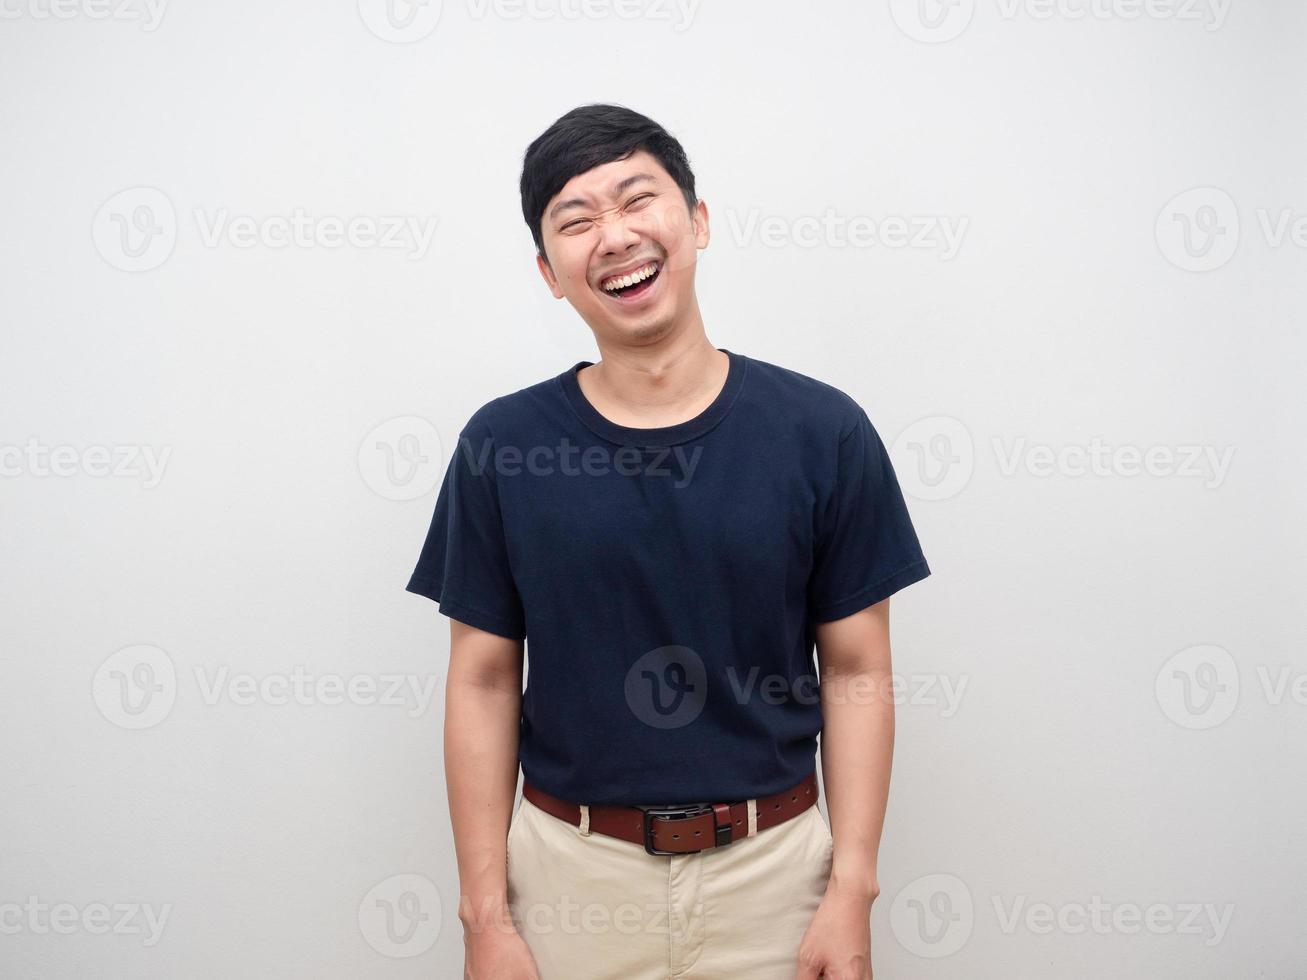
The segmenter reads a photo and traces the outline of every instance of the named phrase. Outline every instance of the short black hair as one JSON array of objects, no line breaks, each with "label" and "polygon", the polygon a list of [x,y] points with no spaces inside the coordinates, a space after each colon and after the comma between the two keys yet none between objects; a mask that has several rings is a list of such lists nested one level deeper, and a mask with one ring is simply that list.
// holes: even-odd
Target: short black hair
[{"label": "short black hair", "polygon": [[546,205],[573,177],[606,163],[624,159],[641,149],[653,156],[680,188],[690,211],[697,205],[694,176],[685,152],[679,141],[652,119],[624,106],[595,103],[576,107],[558,119],[529,145],[524,156],[520,187],[523,216],[530,229],[538,254],[546,259],[541,232],[542,219]]}]

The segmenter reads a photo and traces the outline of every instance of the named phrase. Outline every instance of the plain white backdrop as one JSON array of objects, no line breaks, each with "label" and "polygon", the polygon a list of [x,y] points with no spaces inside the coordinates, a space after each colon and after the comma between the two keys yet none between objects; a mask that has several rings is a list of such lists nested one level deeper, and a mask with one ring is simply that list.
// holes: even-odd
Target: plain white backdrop
[{"label": "plain white backdrop", "polygon": [[440,752],[448,620],[405,590],[458,429],[482,403],[598,356],[589,329],[538,277],[516,185],[526,144],[575,104],[619,101],[665,124],[688,150],[713,229],[697,275],[706,328],[713,343],[823,379],[858,399],[891,449],[933,576],[893,599],[895,669],[904,683],[872,938],[877,978],[1303,978],[1307,690],[1302,376],[1307,247],[1305,9],[1277,0],[968,0],[821,4],[572,0],[200,4],[141,0],[2,0],[0,24],[0,594],[4,665],[0,680],[0,975],[17,978],[458,978],[463,942]]}]

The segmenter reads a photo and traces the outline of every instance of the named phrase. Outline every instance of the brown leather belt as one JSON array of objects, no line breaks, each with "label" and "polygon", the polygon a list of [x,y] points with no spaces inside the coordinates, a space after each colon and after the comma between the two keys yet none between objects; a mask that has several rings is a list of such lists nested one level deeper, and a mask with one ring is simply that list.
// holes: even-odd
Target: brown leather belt
[{"label": "brown leather belt", "polygon": [[[695,803],[667,806],[589,805],[589,829],[606,835],[640,844],[653,856],[696,853],[707,848],[726,845],[748,835],[748,800],[731,803]],[[756,799],[756,828],[759,833],[801,813],[817,801],[816,770],[790,790]],[[575,826],[581,826],[581,807],[553,796],[524,780],[523,796],[544,811]]]}]

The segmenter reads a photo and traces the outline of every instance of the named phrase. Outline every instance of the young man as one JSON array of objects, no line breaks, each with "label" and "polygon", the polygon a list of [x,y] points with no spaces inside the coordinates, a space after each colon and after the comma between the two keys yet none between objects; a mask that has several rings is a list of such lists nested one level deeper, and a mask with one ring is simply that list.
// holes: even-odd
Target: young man
[{"label": "young man", "polygon": [[[888,596],[930,574],[884,445],[862,408],[842,391],[799,373],[711,345],[694,294],[697,251],[709,245],[709,217],[680,144],[652,120],[621,106],[588,105],[565,114],[527,148],[519,189],[542,277],[555,297],[565,298],[592,329],[601,357],[482,405],[461,432],[409,590],[436,600],[452,621],[445,729],[445,764],[461,888],[466,977],[556,980],[727,978],[746,980],[861,980],[870,974],[870,910],[877,893],[877,853],[887,799],[894,731]],[[815,759],[819,732],[829,827],[816,806]],[[529,644],[529,683],[522,693],[523,640]],[[513,809],[519,761],[524,774],[523,801]]]}]

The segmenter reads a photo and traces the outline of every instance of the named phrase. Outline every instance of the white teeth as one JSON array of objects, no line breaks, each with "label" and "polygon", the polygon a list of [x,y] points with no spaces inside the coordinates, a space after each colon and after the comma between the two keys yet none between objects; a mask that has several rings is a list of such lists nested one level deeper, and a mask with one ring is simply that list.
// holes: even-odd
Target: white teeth
[{"label": "white teeth", "polygon": [[608,280],[603,284],[604,291],[610,291],[635,284],[651,276],[658,268],[658,264],[654,262],[632,274]]}]

